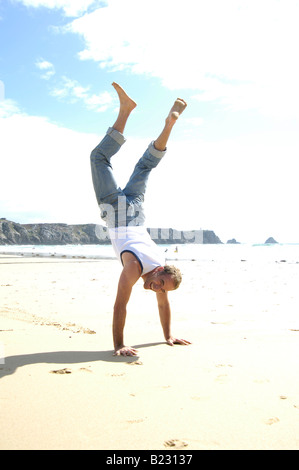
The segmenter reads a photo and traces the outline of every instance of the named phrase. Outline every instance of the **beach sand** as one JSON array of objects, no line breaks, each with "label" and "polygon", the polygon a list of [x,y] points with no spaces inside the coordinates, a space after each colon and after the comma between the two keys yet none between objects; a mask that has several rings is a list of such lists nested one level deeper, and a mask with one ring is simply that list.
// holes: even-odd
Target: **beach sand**
[{"label": "beach sand", "polygon": [[171,294],[173,335],[192,341],[192,345],[171,347],[164,343],[154,294],[144,290],[141,281],[137,284],[129,303],[125,333],[125,343],[138,348],[138,357],[114,357],[112,351],[112,310],[120,268],[116,260],[82,260],[20,257],[7,255],[0,257],[0,365],[0,449],[89,449],[112,450],[165,450],[174,451],[248,449],[299,449],[299,373],[298,264],[281,263],[259,266],[245,262],[224,263],[176,262],[185,275],[180,289]]}]

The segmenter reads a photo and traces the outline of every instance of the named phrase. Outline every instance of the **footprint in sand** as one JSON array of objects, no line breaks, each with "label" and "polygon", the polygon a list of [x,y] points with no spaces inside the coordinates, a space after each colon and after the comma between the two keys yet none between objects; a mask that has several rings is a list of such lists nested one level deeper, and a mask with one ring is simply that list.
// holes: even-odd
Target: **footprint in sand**
[{"label": "footprint in sand", "polygon": [[255,383],[262,384],[266,383],[270,383],[270,380],[268,379],[256,379],[252,381]]},{"label": "footprint in sand", "polygon": [[191,399],[197,401],[201,401],[201,397],[199,396],[192,396]]},{"label": "footprint in sand", "polygon": [[271,418],[270,418],[265,421],[265,422],[267,425],[271,425],[279,422],[280,421],[279,418],[275,417]]},{"label": "footprint in sand", "polygon": [[92,373],[93,371],[92,370],[88,368],[83,367],[78,370],[85,372],[89,372]]},{"label": "footprint in sand", "polygon": [[57,374],[69,374],[73,372],[71,370],[67,368],[63,368],[63,369],[54,370],[50,371],[50,373]]},{"label": "footprint in sand", "polygon": [[226,383],[228,379],[228,375],[226,374],[220,374],[222,375],[218,375],[215,380],[217,382],[222,383],[220,384],[224,384]]},{"label": "footprint in sand", "polygon": [[127,420],[127,423],[132,424],[136,424],[144,422],[146,418],[137,418],[135,419]]},{"label": "footprint in sand", "polygon": [[165,447],[175,449],[181,449],[188,446],[188,443],[182,440],[176,439],[170,439],[172,440],[165,441],[164,444]]}]

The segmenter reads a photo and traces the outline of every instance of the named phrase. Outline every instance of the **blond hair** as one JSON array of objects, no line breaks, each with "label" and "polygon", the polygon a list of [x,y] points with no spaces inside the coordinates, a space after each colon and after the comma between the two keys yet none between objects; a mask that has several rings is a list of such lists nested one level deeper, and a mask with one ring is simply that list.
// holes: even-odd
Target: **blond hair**
[{"label": "blond hair", "polygon": [[180,270],[176,267],[172,265],[165,265],[164,267],[164,271],[161,271],[161,274],[166,274],[171,276],[173,280],[174,284],[174,289],[177,289],[181,283],[182,279],[182,275]]}]

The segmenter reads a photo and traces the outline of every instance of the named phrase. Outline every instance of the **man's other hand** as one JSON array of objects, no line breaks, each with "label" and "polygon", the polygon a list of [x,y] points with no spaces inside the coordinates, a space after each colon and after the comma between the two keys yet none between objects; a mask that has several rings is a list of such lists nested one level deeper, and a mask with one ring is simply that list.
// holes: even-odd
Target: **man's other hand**
[{"label": "man's other hand", "polygon": [[171,336],[166,341],[168,345],[173,346],[175,345],[173,344],[188,345],[192,343],[188,341],[187,340],[174,338],[175,337]]},{"label": "man's other hand", "polygon": [[139,353],[138,352],[136,349],[129,346],[123,346],[123,347],[116,349],[114,353],[115,356],[135,356]]}]

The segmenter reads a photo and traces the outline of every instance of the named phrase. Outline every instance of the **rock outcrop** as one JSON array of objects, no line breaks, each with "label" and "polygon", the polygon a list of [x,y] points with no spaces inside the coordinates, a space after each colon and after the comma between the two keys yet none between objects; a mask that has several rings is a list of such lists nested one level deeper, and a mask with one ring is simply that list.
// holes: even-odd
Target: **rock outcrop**
[{"label": "rock outcrop", "polygon": [[10,221],[4,219],[0,219],[0,245],[8,244],[12,245],[16,244],[21,245],[54,245],[77,244],[101,244],[110,243],[107,230],[104,226],[101,231],[96,231],[96,224],[71,225],[60,223],[21,224]]},{"label": "rock outcrop", "polygon": [[228,239],[227,244],[240,244],[240,242],[239,242],[234,238],[229,240]]},{"label": "rock outcrop", "polygon": [[[62,223],[51,223],[21,224],[1,218],[0,221],[0,245],[55,245],[78,244],[110,244],[110,240],[107,228],[103,226],[94,224],[84,224],[70,225]],[[173,243],[177,244],[186,243],[202,243],[211,244],[222,243],[215,233],[209,230],[202,230],[180,231],[170,228],[147,228],[152,238],[157,244],[166,244]]]},{"label": "rock outcrop", "polygon": [[277,244],[278,242],[272,237],[268,238],[265,242],[265,244]]}]

